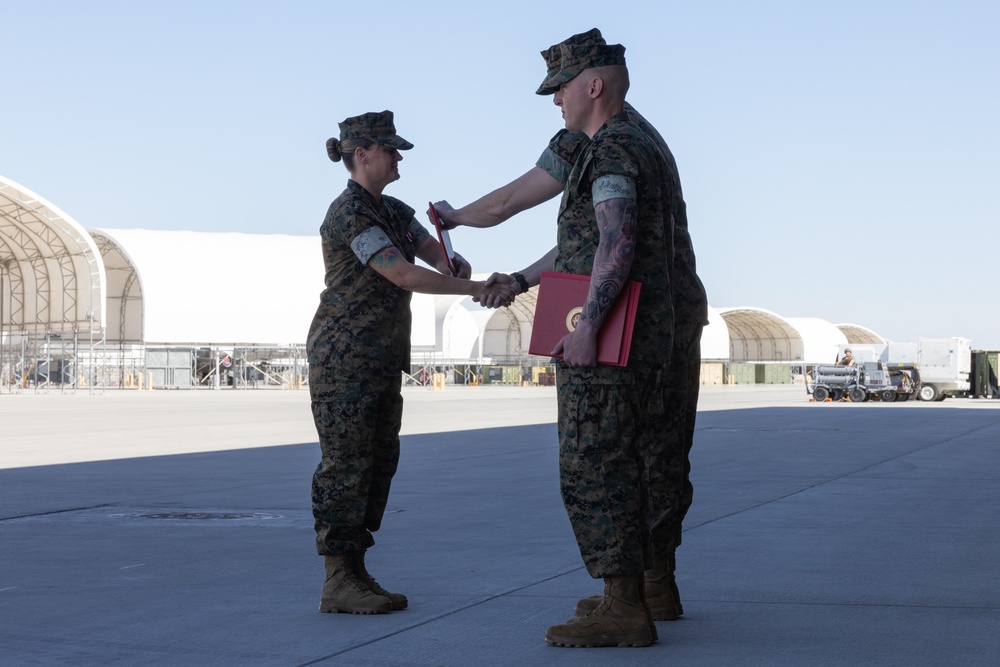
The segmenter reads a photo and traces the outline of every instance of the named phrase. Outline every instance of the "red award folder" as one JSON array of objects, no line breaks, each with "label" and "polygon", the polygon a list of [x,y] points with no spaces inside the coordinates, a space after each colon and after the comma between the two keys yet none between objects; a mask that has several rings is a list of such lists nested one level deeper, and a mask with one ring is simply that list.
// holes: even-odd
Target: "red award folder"
[{"label": "red award folder", "polygon": [[443,228],[439,217],[433,204],[429,202],[429,211],[431,219],[436,230],[440,245],[443,250],[446,263],[452,275],[455,276],[458,274],[456,267],[454,250],[451,244],[449,232]]},{"label": "red award folder", "polygon": [[[541,356],[553,356],[551,352],[565,335],[574,329],[588,294],[591,277],[564,273],[546,272],[541,275],[528,353]],[[627,365],[641,284],[629,280],[606,318],[598,335],[598,363],[620,366]]]}]

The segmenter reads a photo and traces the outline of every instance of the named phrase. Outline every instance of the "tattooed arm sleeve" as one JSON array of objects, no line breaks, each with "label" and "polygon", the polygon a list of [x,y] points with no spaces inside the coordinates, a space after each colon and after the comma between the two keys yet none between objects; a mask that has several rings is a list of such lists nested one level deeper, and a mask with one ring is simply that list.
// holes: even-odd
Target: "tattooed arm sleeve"
[{"label": "tattooed arm sleeve", "polygon": [[599,328],[608,312],[614,304],[628,279],[635,253],[636,228],[638,220],[634,182],[629,178],[621,176],[599,178],[594,185],[594,205],[600,240],[595,253],[590,290],[584,307],[583,318],[591,321],[595,328]]}]

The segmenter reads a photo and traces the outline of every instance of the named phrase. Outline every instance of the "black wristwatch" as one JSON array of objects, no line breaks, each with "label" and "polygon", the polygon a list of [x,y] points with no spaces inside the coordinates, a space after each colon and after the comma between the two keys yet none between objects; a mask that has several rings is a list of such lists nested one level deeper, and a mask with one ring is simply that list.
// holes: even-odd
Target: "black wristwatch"
[{"label": "black wristwatch", "polygon": [[513,272],[509,275],[516,280],[519,286],[522,294],[527,292],[530,288],[525,278],[521,273],[517,272]]}]

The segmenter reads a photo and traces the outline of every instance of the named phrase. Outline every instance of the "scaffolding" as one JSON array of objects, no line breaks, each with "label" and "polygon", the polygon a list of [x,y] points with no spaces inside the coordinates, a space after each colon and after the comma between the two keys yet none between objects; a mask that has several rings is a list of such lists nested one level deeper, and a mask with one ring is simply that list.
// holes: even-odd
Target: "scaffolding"
[{"label": "scaffolding", "polygon": [[[110,390],[216,390],[301,389],[308,387],[308,362],[304,345],[131,344],[109,342],[97,332],[70,332],[18,333],[3,332],[0,336],[0,393],[100,393]],[[408,373],[403,372],[403,383],[410,385],[430,385],[436,376],[443,376],[443,384],[453,385],[505,384],[509,385],[550,384],[554,383],[554,369],[551,359],[525,353],[470,359],[446,358],[434,351],[414,349]]]},{"label": "scaffolding", "polygon": [[112,389],[134,390],[163,389],[298,389],[307,385],[308,369],[303,345],[274,346],[256,345],[221,346],[216,345],[133,345],[110,343],[95,334],[84,337],[77,332],[47,332],[43,334],[4,333],[0,334],[0,393],[47,392],[74,393],[81,391],[97,393]]},{"label": "scaffolding", "polygon": [[84,336],[78,331],[49,331],[42,333],[27,333],[5,332],[0,335],[0,392],[18,393],[29,389],[38,392],[58,391],[62,393],[74,392],[82,388],[96,388],[98,384],[94,374],[93,341],[90,333]]}]

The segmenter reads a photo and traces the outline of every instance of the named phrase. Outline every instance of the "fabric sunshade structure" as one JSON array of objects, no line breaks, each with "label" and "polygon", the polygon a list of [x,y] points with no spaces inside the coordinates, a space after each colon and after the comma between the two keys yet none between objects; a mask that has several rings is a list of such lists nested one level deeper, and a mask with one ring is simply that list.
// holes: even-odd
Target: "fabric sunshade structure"
[{"label": "fabric sunshade structure", "polygon": [[304,344],[324,283],[324,267],[320,237],[179,231],[101,228],[88,230],[98,242],[108,274],[107,308],[110,312],[107,333],[109,342],[142,342],[146,344]]},{"label": "fabric sunshade structure", "polygon": [[107,341],[117,344],[140,344],[144,342],[144,318],[143,313],[142,282],[136,265],[127,252],[119,246],[115,240],[100,230],[88,230],[100,251],[105,270],[107,290],[106,297]]},{"label": "fabric sunshade structure", "polygon": [[860,325],[846,323],[834,324],[846,336],[848,344],[883,344],[889,342],[874,331]]},{"label": "fabric sunshade structure", "polygon": [[762,309],[742,307],[717,309],[728,327],[730,338],[730,360],[734,362],[777,361],[799,361],[803,359],[804,348],[801,334],[790,322],[776,314]]},{"label": "fabric sunshade structure", "polygon": [[99,251],[90,235],[73,219],[40,196],[0,175],[0,328],[5,333],[101,332],[105,326],[104,295],[106,278]]}]

